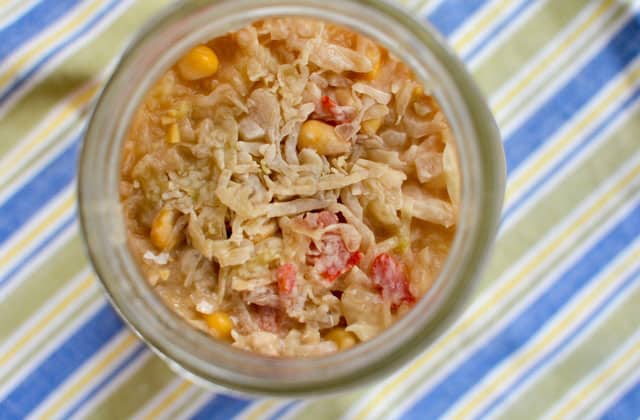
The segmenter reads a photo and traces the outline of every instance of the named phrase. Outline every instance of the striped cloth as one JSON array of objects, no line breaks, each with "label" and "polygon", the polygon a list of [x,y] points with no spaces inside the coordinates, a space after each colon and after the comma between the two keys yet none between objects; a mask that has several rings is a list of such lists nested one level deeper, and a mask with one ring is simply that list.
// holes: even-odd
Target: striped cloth
[{"label": "striped cloth", "polygon": [[399,418],[474,417],[512,419],[541,418],[637,418],[640,414],[640,8],[638,0],[406,0],[405,6],[438,28],[468,65],[489,100],[502,132],[509,170],[507,198],[497,248],[471,305],[459,321],[426,353],[383,382],[361,390],[312,401],[263,399],[247,400],[209,392],[175,375],[127,330],[106,301],[85,258],[78,233],[74,179],[77,153],[91,106],[129,36],[167,2],[151,0],[0,0],[0,419],[35,418],[233,418]]}]

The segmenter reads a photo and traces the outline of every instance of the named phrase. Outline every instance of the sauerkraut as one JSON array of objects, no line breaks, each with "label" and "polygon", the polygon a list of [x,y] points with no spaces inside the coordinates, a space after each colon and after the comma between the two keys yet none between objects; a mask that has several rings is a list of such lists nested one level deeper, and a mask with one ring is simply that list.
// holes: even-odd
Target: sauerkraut
[{"label": "sauerkraut", "polygon": [[372,338],[408,311],[430,288],[448,254],[457,223],[460,183],[455,147],[447,120],[426,87],[417,82],[408,67],[379,45],[360,35],[336,25],[300,18],[272,18],[202,44],[158,80],[139,107],[125,140],[121,168],[121,196],[130,248],[148,280],[172,309],[197,328],[240,348],[272,356],[302,357],[328,354]]}]

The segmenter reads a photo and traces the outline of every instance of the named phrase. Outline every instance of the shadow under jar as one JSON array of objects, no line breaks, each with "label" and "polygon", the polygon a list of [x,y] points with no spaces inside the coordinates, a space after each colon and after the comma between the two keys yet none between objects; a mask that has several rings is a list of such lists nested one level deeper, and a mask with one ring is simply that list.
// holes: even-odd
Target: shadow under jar
[{"label": "shadow under jar", "polygon": [[[487,105],[460,61],[450,53],[434,30],[384,1],[330,0],[267,1],[263,0],[197,1],[183,1],[146,27],[127,50],[100,98],[90,124],[80,157],[78,190],[81,224],[91,260],[115,308],[134,331],[175,370],[200,383],[246,393],[291,396],[319,394],[352,387],[384,377],[429,346],[457,318],[488,255],[498,225],[504,190],[505,167],[500,137]],[[348,350],[315,358],[272,358],[234,348],[195,329],[164,304],[145,278],[128,246],[126,226],[120,201],[120,190],[122,149],[137,109],[154,83],[193,46],[267,18],[284,16],[306,17],[334,23],[359,33],[380,44],[411,69],[417,81],[428,88],[445,115],[455,139],[461,183],[456,233],[446,261],[430,289],[405,315],[375,337]]]}]

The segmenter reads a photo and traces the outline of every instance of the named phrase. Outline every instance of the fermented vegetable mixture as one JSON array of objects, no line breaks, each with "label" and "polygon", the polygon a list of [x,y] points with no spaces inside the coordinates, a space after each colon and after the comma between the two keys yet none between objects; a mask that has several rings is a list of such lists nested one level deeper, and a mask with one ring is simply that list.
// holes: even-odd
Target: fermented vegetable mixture
[{"label": "fermented vegetable mixture", "polygon": [[243,349],[273,356],[298,357],[322,355],[343,350],[375,336],[408,311],[428,291],[445,260],[455,232],[460,181],[452,136],[446,119],[432,96],[417,82],[408,67],[371,40],[337,25],[299,18],[277,18],[265,20],[195,47],[158,80],[137,111],[124,146],[121,171],[121,196],[130,248],[149,282],[173,310],[197,328]]}]

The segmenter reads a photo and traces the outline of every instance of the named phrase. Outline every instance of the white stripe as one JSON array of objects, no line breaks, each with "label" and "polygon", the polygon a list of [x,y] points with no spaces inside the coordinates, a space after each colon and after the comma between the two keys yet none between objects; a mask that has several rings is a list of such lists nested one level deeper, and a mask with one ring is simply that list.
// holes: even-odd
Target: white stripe
[{"label": "white stripe", "polygon": [[[534,95],[544,86],[544,81],[559,74],[565,73],[567,64],[574,63],[574,53],[583,56],[579,65],[572,65],[574,69],[583,65],[591,56],[584,54],[584,45],[591,43],[592,38],[601,39],[597,46],[599,50],[608,40],[611,36],[603,36],[603,27],[617,9],[615,6],[611,7],[590,24],[584,32],[579,32],[590,17],[601,4],[601,2],[592,2],[585,6],[554,38],[528,61],[526,65],[501,86],[492,96],[490,102],[494,110],[498,103],[508,100],[507,95],[529,78],[532,69],[543,69],[534,80],[529,80],[524,89],[519,90],[517,97],[509,100],[513,105],[508,109],[504,109],[501,114],[508,114],[513,109],[519,109],[522,102],[528,100],[530,96]],[[546,62],[554,55],[560,45],[564,45],[571,37],[574,41],[566,48],[550,63]],[[624,17],[618,20],[626,21]]]},{"label": "white stripe", "polygon": [[[573,356],[575,351],[589,339],[596,329],[606,324],[607,318],[615,311],[619,309],[620,305],[624,305],[626,300],[628,300],[628,295],[636,293],[640,287],[640,283],[636,282],[629,287],[625,294],[618,296],[613,300],[604,308],[601,316],[600,316],[587,326],[587,330],[559,352],[549,363],[546,369],[551,370],[567,359]],[[509,404],[513,403],[525,393],[533,385],[543,378],[542,373],[535,373],[531,378],[527,378],[524,383],[521,391],[517,393],[508,394],[503,404],[491,413],[491,416],[500,416],[505,410],[509,408]],[[575,418],[573,415],[569,418]],[[639,268],[636,265],[635,269]]]},{"label": "white stripe", "polygon": [[598,419],[620,399],[634,386],[640,381],[640,374],[638,367],[640,364],[640,352],[637,352],[633,359],[629,363],[625,364],[625,368],[617,378],[618,382],[610,381],[608,387],[599,389],[593,400],[595,404],[589,408],[589,410],[583,413],[584,418],[589,418]]},{"label": "white stripe", "polygon": [[[17,20],[21,17],[27,12],[35,5],[42,0],[16,0],[3,7],[0,11],[0,30],[5,28]],[[6,10],[10,10],[7,13]]]},{"label": "white stripe", "polygon": [[[604,282],[623,266],[628,265],[632,256],[637,256],[640,248],[640,238],[615,257],[573,297],[536,333],[528,338],[527,342],[505,360],[495,367],[478,383],[456,402],[444,416],[461,416],[460,411],[466,409],[472,402],[476,407],[468,416],[475,418],[495,399],[490,396],[505,393],[508,388],[510,398],[517,399],[522,393],[523,385],[518,389],[514,388],[515,383],[522,378],[522,374],[537,364],[560,344],[564,339],[572,334],[603,302],[608,302],[607,307],[587,327],[566,346],[564,350],[573,349],[594,331],[597,327],[619,304],[624,296],[618,296],[615,300],[612,295],[615,291],[640,265],[640,260],[620,273],[606,286]],[[542,367],[538,368],[525,380],[525,384],[548,372],[556,361],[562,359],[560,354],[555,356]],[[485,395],[482,403],[478,404],[473,398],[480,392],[485,391],[490,386],[491,395]],[[597,292],[597,298],[583,311],[577,313],[577,308],[589,301]],[[566,324],[561,333],[551,340],[548,339],[560,325]],[[542,349],[529,358],[534,347]],[[526,358],[530,359],[523,364],[519,363]]]},{"label": "white stripe", "polygon": [[185,411],[181,413],[181,418],[190,418],[196,414],[200,409],[204,407],[207,403],[215,394],[212,393],[202,388],[202,395],[196,397],[190,405]]},{"label": "white stripe", "polygon": [[[159,392],[139,409],[135,414],[131,416],[131,420],[142,420],[151,414],[152,411],[156,409],[156,406],[164,402],[164,400],[180,386],[186,381],[181,376],[174,376],[174,378]],[[158,415],[157,420],[171,419],[171,411],[168,410]]]},{"label": "white stripe", "polygon": [[[311,401],[304,401],[303,401],[293,406],[281,416],[279,420],[291,420],[295,419],[305,411],[306,407]],[[346,414],[342,416],[342,419],[347,419],[350,417]],[[373,391],[371,389],[368,393]],[[373,419],[374,417],[370,417]]]},{"label": "white stripe", "polygon": [[133,362],[128,365],[126,369],[119,373],[113,380],[108,383],[95,394],[90,397],[87,401],[70,419],[84,419],[98,406],[102,403],[122,386],[126,382],[140,369],[154,357],[156,357],[150,350],[146,350],[141,356],[136,358]]},{"label": "white stripe", "polygon": [[[73,199],[75,191],[73,184],[66,187],[48,202],[19,230],[15,234],[11,236],[9,241],[0,249],[0,254],[5,258],[7,253],[15,248],[13,247],[33,235],[33,231],[41,227],[47,220],[52,211],[62,206],[65,201],[69,201]],[[75,203],[72,207],[66,211],[58,219],[48,221],[49,224],[36,236],[32,238],[19,254],[16,254],[13,258],[3,262],[2,266],[0,266],[0,277],[4,277],[12,270],[22,263],[24,258],[38,247],[45,238],[69,220],[75,212]],[[14,279],[8,279],[0,288],[0,290],[4,289],[8,283],[14,282]]]},{"label": "white stripe", "polygon": [[[504,217],[500,228],[502,232],[506,232],[518,224],[540,200],[546,194],[551,191],[585,161],[596,153],[603,143],[610,141],[612,135],[636,116],[640,105],[640,100],[636,100],[621,112],[614,114],[612,112],[635,93],[629,90],[622,96],[603,110],[599,117],[593,120],[579,132],[577,132],[569,147],[559,153],[554,153],[552,159],[545,159],[542,168],[535,172],[533,177],[527,178],[527,182],[519,190],[509,190],[510,194],[504,208],[511,211],[509,215]],[[551,139],[516,171],[509,178],[511,183],[534,164],[539,164],[540,156],[562,139],[564,133],[555,136]],[[607,120],[607,125],[601,133],[586,146],[580,144],[595,127]],[[570,154],[572,158],[551,174],[548,172],[554,164]],[[515,202],[526,195],[526,201],[514,209]],[[542,186],[532,193],[531,188],[537,183]],[[590,108],[598,108],[601,103],[593,103]],[[625,74],[620,75],[620,81],[624,82]],[[635,88],[640,86],[640,79],[637,80]]]},{"label": "white stripe", "polygon": [[[67,306],[55,318],[51,319],[41,331],[22,346],[22,348],[9,359],[0,364],[0,382],[20,363],[36,348],[40,347],[45,338],[52,336],[53,331],[58,330],[72,313],[86,304],[89,299],[96,299],[99,295],[98,285],[94,283],[77,298],[72,305]],[[17,329],[0,345],[0,354],[5,354],[35,328],[42,324],[56,306],[60,305],[68,296],[72,292],[85,282],[91,271],[87,266],[71,279],[51,297]]]},{"label": "white stripe", "polygon": [[185,406],[192,403],[194,399],[198,398],[202,392],[205,392],[203,388],[193,385],[182,395],[172,404],[168,407],[167,412],[170,419],[185,418],[189,418],[184,414],[176,412],[180,407]]},{"label": "white stripe", "polygon": [[[438,376],[430,376],[427,380],[425,388],[436,382],[454,369],[456,363],[466,357],[474,350],[488,340],[491,334],[510,321],[511,317],[506,315],[510,302],[521,300],[508,312],[514,316],[518,314],[518,308],[524,308],[544,290],[550,281],[538,284],[538,277],[541,272],[554,266],[553,257],[564,252],[572,252],[573,258],[565,257],[560,265],[555,266],[554,272],[558,273],[579,257],[576,252],[584,250],[598,238],[603,231],[617,221],[610,214],[623,205],[627,194],[635,188],[632,182],[610,199],[587,223],[579,226],[571,236],[565,236],[565,231],[616,184],[640,164],[640,155],[635,159],[627,163],[617,171],[564,219],[553,227],[550,232],[516,262],[492,284],[491,288],[476,297],[468,310],[450,330],[454,330],[461,322],[471,316],[475,321],[472,327],[467,328],[452,342],[438,351],[434,358],[417,370],[406,380],[406,384],[412,383],[430,369],[437,369]],[[561,238],[560,244],[553,254],[547,257],[525,276],[518,280],[515,287],[496,305],[489,311],[478,311],[493,300],[493,291],[514,280],[526,265],[544,252],[548,245]],[[354,416],[370,404],[372,399],[381,393],[386,383],[382,383],[374,388],[349,411],[348,417]],[[404,388],[398,387],[385,396],[384,400],[375,406],[376,410],[372,414],[375,418],[389,403],[398,404],[395,400],[399,395],[408,392]],[[476,325],[490,326],[482,331],[472,349],[469,341],[476,332]],[[604,224],[599,225],[597,232],[590,234],[586,241],[579,241],[586,231],[600,223],[600,218],[605,218]],[[521,294],[533,284],[537,284],[535,289],[528,292],[522,301]]]},{"label": "white stripe", "polygon": [[233,418],[233,420],[247,420],[248,416],[252,414],[253,410],[258,409],[262,405],[266,403],[274,403],[273,407],[261,413],[261,418],[266,419],[271,418],[275,413],[286,405],[294,401],[290,399],[259,399]]},{"label": "white stripe", "polygon": [[[629,16],[623,16],[603,27],[604,22],[600,18],[597,25],[592,25],[570,49],[566,50],[556,62],[554,66],[550,66],[534,81],[529,82],[526,88],[517,95],[520,100],[512,99],[504,109],[495,111],[495,115],[505,139],[510,137],[523,123],[531,118],[540,108],[544,104],[571,80],[575,79],[577,75],[590,60],[597,56],[614,36],[629,20]],[[496,98],[500,94],[494,94],[491,98],[492,109],[496,110]],[[587,38],[586,35],[597,31],[596,38]],[[574,45],[588,40],[585,45],[579,48]],[[528,72],[531,66],[528,64],[520,73]],[[558,40],[554,38],[548,45],[554,45]],[[569,54],[574,51],[577,55]],[[518,115],[511,115],[516,111]]]},{"label": "white stripe", "polygon": [[[43,413],[49,410],[51,406],[58,403],[61,397],[68,392],[79,382],[83,380],[88,370],[91,370],[93,365],[101,363],[102,360],[110,356],[118,346],[120,346],[130,339],[132,334],[128,329],[123,329],[105,344],[80,366],[76,367],[72,374],[49,395],[46,399],[42,400],[29,416],[29,418],[34,419],[44,418]],[[83,391],[87,392],[91,390],[107,375],[111,373],[111,370],[107,369],[94,376],[86,385]],[[111,365],[116,365],[128,357],[136,350],[138,341],[118,354]],[[59,411],[52,416],[55,418],[61,418],[62,414],[72,407],[77,399],[69,399],[66,403],[61,406]],[[79,393],[78,398],[82,397],[85,393]]]},{"label": "white stripe", "polygon": [[[525,3],[536,3],[529,0],[493,0],[486,3],[469,19],[449,37],[449,43],[457,48],[457,53],[463,57],[467,55],[490,34],[493,29],[500,24],[515,10]],[[460,46],[461,39],[470,36],[467,34],[475,32],[473,29],[485,19],[493,14],[496,14],[496,10],[500,11],[490,22],[482,34],[476,34],[472,38],[467,38],[467,42]],[[491,42],[494,42],[492,38]]]},{"label": "white stripe", "polygon": [[[628,215],[638,203],[640,191],[631,202],[625,202],[623,194],[619,194],[618,210],[607,215],[608,219],[598,226],[597,230],[581,241],[580,245],[572,244],[574,249],[558,263],[553,265],[554,269],[547,274],[541,279],[538,273],[532,273],[523,280],[529,283],[537,283],[534,289],[528,292],[517,301],[511,309],[505,308],[498,310],[495,306],[490,312],[501,317],[496,320],[479,322],[478,325],[490,326],[483,330],[483,334],[472,343],[466,341],[459,358],[465,360],[476,351],[482,347],[488,345],[495,335],[515,318],[520,315],[552,285],[573,265],[583,257],[587,250],[595,245],[602,237],[606,235],[617,222]],[[425,393],[449,373],[458,368],[458,361],[451,361],[447,360],[432,366],[432,369],[437,369],[435,375],[431,375],[416,389],[414,388],[404,394],[402,401],[394,401],[393,414],[401,413],[413,406],[417,401],[423,398]],[[407,382],[413,384],[420,378],[425,376],[428,369],[425,367],[413,373]],[[545,323],[555,323],[558,315],[555,315]],[[490,292],[482,293],[482,297],[491,296]],[[567,304],[565,311],[574,307]],[[450,352],[445,356],[451,356]]]},{"label": "white stripe", "polygon": [[[53,46],[45,53],[37,56],[22,69],[19,74],[23,74],[31,70],[36,63],[46,54],[71,38],[76,39],[70,44],[54,54],[48,61],[19,88],[13,91],[10,95],[0,106],[0,118],[4,116],[31,88],[53,73],[67,58],[76,53],[78,49],[87,44],[97,36],[126,10],[134,0],[124,0],[113,6],[107,6],[108,12],[94,25],[86,32],[82,35],[78,37],[78,27],[68,35]],[[8,86],[3,86],[0,90],[0,94],[6,94]],[[105,11],[104,7],[99,9],[96,13],[91,15],[93,17]]]},{"label": "white stripe", "polygon": [[25,364],[12,376],[4,383],[0,387],[0,400],[6,399],[4,398],[29,375],[40,366],[43,361],[52,353],[56,350],[76,332],[84,320],[95,314],[105,303],[101,299],[90,303],[87,307],[83,308],[80,314],[76,317],[69,319],[59,331],[59,332],[43,345],[37,353],[31,356]]},{"label": "white stripe", "polygon": [[[552,419],[557,418],[559,411],[578,395],[582,393],[586,387],[590,386],[592,382],[609,370],[612,369],[614,364],[627,352],[640,345],[640,330],[638,330],[613,354],[595,367],[567,393],[545,413],[544,419]],[[601,396],[610,392],[614,383],[618,382],[622,376],[628,376],[640,362],[640,352],[636,352],[618,371],[617,375],[613,375],[608,378],[589,394],[587,399],[581,400],[575,408],[567,417],[574,418],[580,418],[579,413],[584,414],[585,409],[590,405],[598,401],[602,400]],[[613,393],[609,395],[609,400],[614,399]],[[629,369],[624,367],[629,365]]]},{"label": "white stripe", "polygon": [[[592,409],[592,411],[588,411],[582,414],[584,419],[587,420],[594,419],[592,420],[600,419],[605,412],[609,409],[633,387],[637,384],[640,379],[637,366],[640,362],[640,358],[634,359],[634,364],[629,364],[627,374],[621,376],[622,382],[618,384],[613,384],[612,388],[606,391],[607,393],[601,396]],[[637,410],[637,406],[633,409]]]},{"label": "white stripe", "polygon": [[[424,18],[427,18],[436,8],[442,4],[443,0],[427,0],[423,6],[418,10],[418,14]],[[409,7],[414,7],[422,0],[412,0],[413,4]]]},{"label": "white stripe", "polygon": [[[19,61],[33,50],[37,48],[42,44],[47,43],[50,38],[58,31],[62,28],[67,26],[78,15],[92,5],[98,3],[98,0],[89,2],[79,3],[74,5],[55,21],[50,23],[33,37],[20,44],[20,46],[12,51],[2,62],[3,67],[0,75],[4,76],[9,69],[8,67]],[[0,84],[0,93],[4,93],[5,86]],[[50,50],[48,49],[42,52],[45,54]],[[54,44],[49,48],[53,48],[56,44]]]},{"label": "white stripe", "polygon": [[526,8],[518,13],[514,19],[509,22],[509,24],[492,37],[490,42],[485,44],[481,50],[477,52],[473,58],[466,63],[472,70],[476,70],[481,64],[497,50],[510,40],[513,35],[536,13],[546,5],[551,0],[538,0],[536,1],[530,1]]},{"label": "white stripe", "polygon": [[0,303],[30,276],[37,270],[43,269],[42,265],[47,262],[50,257],[61,247],[66,245],[77,233],[77,224],[74,223],[63,231],[40,252],[31,259],[28,264],[24,264],[16,274],[11,277],[0,289]]},{"label": "white stripe", "polygon": [[68,133],[61,141],[54,143],[49,143],[45,145],[48,149],[45,154],[41,156],[26,170],[18,176],[11,180],[12,181],[0,190],[0,205],[3,205],[17,194],[17,192],[37,176],[57,157],[66,149],[72,145],[75,141],[79,139],[80,135],[86,127],[85,121],[78,124],[74,124],[72,129]]},{"label": "white stripe", "polygon": [[[113,60],[106,69],[59,101],[45,116],[38,125],[25,136],[0,158],[0,167],[11,166],[11,170],[5,173],[0,179],[0,186],[13,178],[27,163],[41,152],[47,149],[48,161],[53,158],[54,152],[50,149],[53,141],[61,135],[74,124],[78,124],[84,127],[88,115],[84,115],[92,106],[95,98],[68,113],[67,117],[57,123],[49,134],[40,140],[35,147],[25,154],[16,162],[17,155],[23,154],[24,146],[30,144],[41,136],[43,132],[49,130],[51,125],[64,113],[68,112],[71,103],[77,100],[78,96],[85,94],[93,86],[103,83],[112,70],[117,60]],[[1,195],[6,196],[4,190]]]}]

